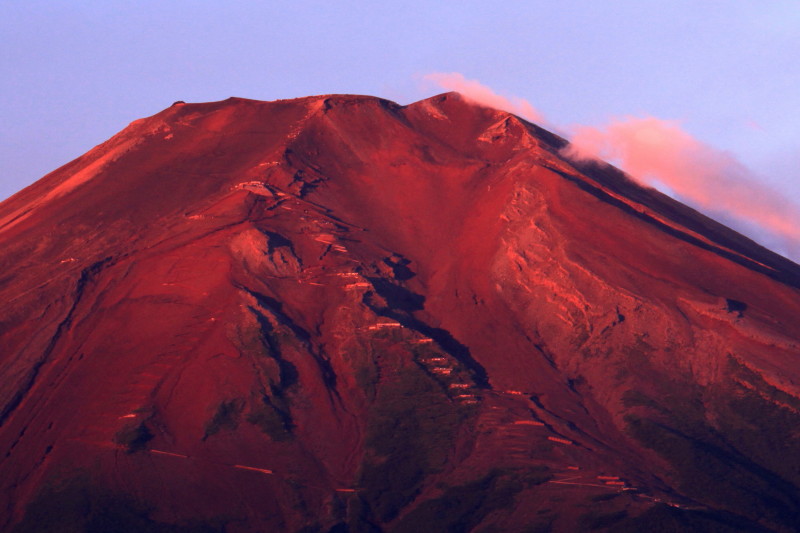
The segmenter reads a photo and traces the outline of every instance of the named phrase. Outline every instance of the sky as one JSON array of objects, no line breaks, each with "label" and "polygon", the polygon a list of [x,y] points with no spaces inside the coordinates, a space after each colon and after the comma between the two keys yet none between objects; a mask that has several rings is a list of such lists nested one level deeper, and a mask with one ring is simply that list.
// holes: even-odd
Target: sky
[{"label": "sky", "polygon": [[232,96],[268,100],[334,93],[369,94],[406,104],[454,88],[463,88],[494,106],[505,106],[577,142],[573,157],[599,157],[641,174],[640,179],[732,225],[782,253],[800,259],[800,140],[797,135],[800,113],[800,3],[795,0],[679,0],[445,1],[341,1],[67,0],[0,0],[0,199],[5,198],[117,133],[133,120],[156,113],[177,100],[202,103]]}]

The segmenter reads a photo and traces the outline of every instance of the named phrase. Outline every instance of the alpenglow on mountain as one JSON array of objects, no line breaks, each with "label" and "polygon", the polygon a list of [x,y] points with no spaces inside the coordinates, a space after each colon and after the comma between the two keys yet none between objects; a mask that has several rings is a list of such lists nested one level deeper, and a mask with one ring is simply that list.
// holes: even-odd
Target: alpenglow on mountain
[{"label": "alpenglow on mountain", "polygon": [[657,191],[639,186],[608,164],[571,161],[561,155],[566,141],[511,114],[481,107],[451,92],[406,106],[373,97],[337,95],[264,102],[234,98],[207,104],[178,104],[138,122],[0,204],[0,531],[156,531],[295,532],[794,531],[800,521],[800,267]]}]

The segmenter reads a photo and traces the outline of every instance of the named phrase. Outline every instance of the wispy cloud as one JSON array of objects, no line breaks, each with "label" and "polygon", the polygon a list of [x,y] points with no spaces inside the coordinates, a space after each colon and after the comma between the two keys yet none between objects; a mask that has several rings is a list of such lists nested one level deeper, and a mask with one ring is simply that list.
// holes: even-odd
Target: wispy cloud
[{"label": "wispy cloud", "polygon": [[507,111],[522,117],[532,122],[540,122],[544,120],[543,115],[530,104],[527,100],[512,96],[507,97],[496,93],[492,89],[476,80],[468,79],[459,73],[453,72],[449,73],[428,73],[421,78],[425,81],[432,83],[445,90],[458,92],[467,98],[485,106]]},{"label": "wispy cloud", "polygon": [[753,223],[777,238],[771,240],[768,235],[758,235],[772,245],[795,257],[800,253],[800,208],[766,186],[762,180],[728,153],[714,148],[698,140],[683,130],[678,122],[649,117],[626,117],[614,120],[602,127],[577,126],[573,128],[572,144],[566,149],[569,156],[580,158],[595,158],[613,162],[641,183],[658,188],[659,184],[668,187],[683,200],[720,218],[742,231],[751,230]]}]

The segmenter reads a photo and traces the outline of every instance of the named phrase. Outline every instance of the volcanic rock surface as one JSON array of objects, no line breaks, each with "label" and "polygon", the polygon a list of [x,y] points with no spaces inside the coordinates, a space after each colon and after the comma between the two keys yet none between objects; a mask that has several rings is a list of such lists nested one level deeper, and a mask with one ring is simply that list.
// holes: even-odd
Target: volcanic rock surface
[{"label": "volcanic rock surface", "polygon": [[340,95],[271,102],[233,98],[211,104],[178,104],[138,122],[0,205],[0,528],[9,531],[297,531],[310,532],[529,531],[793,531],[800,520],[800,267],[652,189],[642,188],[607,164],[570,162],[561,155],[565,140],[507,113],[485,108],[448,93],[406,106],[371,97]]}]

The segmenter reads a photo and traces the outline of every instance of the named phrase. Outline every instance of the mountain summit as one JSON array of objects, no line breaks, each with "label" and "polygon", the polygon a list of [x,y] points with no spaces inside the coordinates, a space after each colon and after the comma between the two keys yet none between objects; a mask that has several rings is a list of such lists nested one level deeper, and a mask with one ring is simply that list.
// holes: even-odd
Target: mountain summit
[{"label": "mountain summit", "polygon": [[234,98],[206,104],[177,104],[138,122],[0,205],[0,488],[0,527],[7,531],[283,531],[297,532],[542,531],[792,531],[800,521],[800,267],[657,191],[641,187],[607,164],[570,161],[561,155],[566,141],[511,114],[475,105],[454,92],[404,106],[369,96],[334,95],[270,102]]}]

